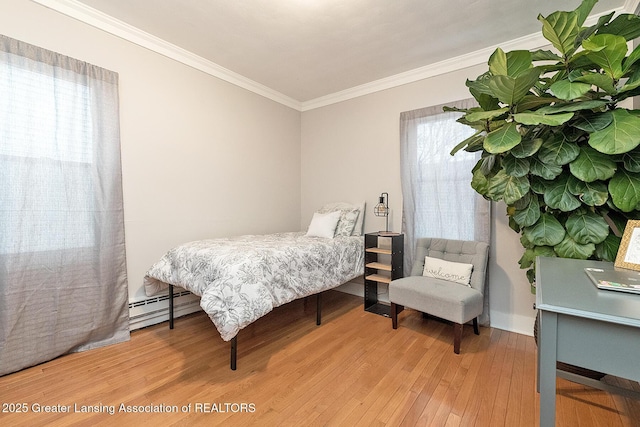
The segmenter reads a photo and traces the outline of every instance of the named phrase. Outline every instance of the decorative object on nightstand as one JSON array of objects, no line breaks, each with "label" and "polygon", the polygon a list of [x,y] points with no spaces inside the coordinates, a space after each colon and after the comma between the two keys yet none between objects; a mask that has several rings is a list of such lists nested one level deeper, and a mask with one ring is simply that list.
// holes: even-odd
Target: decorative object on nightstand
[{"label": "decorative object on nightstand", "polygon": [[[365,260],[364,283],[364,309],[370,312],[388,317],[390,316],[390,305],[378,302],[378,284],[383,283],[388,284],[393,280],[398,279],[403,277],[403,262],[404,234],[390,232],[388,231],[381,231],[374,233],[369,233],[365,234]],[[381,245],[381,239],[388,241],[389,245]]]},{"label": "decorative object on nightstand", "polygon": [[388,220],[389,214],[388,197],[388,193],[382,192],[379,198],[379,202],[374,208],[374,214],[377,216],[386,218],[386,224],[385,231],[388,232],[389,230]]}]

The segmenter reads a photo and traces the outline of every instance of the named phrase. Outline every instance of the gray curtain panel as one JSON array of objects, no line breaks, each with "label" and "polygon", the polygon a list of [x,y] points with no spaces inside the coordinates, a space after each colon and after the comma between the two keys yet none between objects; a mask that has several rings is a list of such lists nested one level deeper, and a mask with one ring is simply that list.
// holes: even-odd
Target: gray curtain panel
[{"label": "gray curtain panel", "polygon": [[128,305],[120,153],[118,94],[118,75],[110,71],[0,35],[0,376],[49,360],[66,353],[85,350],[129,339]]},{"label": "gray curtain panel", "polygon": [[[454,156],[450,155],[451,150],[460,142],[474,134],[474,130],[455,121],[463,114],[455,112],[443,112],[443,105],[460,108],[470,108],[477,105],[474,98],[401,113],[400,122],[401,179],[403,199],[403,231],[405,235],[405,268],[410,269],[414,261],[416,240],[422,237],[433,237],[460,240],[472,240],[490,243],[491,215],[491,203],[478,194],[471,188],[472,169],[478,160],[481,153],[469,153],[461,151]],[[485,311],[478,321],[484,325],[489,325],[489,281],[487,281],[484,297]]]}]

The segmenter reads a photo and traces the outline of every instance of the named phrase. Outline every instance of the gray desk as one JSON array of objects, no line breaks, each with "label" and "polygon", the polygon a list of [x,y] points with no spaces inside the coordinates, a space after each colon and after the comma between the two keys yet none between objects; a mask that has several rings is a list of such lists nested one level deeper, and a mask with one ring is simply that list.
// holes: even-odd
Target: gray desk
[{"label": "gray desk", "polygon": [[[539,257],[536,262],[536,305],[540,315],[538,338],[538,388],[540,392],[540,426],[555,426],[556,376],[556,361],[562,362],[635,381],[640,381],[640,295],[600,290],[595,287],[583,271],[585,267],[612,268],[612,263],[555,258]],[[570,380],[590,385],[589,380],[576,376]]]}]

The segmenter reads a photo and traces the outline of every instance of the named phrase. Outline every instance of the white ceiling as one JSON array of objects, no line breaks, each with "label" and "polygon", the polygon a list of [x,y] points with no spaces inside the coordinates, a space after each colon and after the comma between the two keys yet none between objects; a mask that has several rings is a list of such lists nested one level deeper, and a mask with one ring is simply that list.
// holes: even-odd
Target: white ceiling
[{"label": "white ceiling", "polygon": [[[573,10],[580,4],[580,0],[160,0],[34,0],[51,7],[55,4],[83,4],[129,26],[183,49],[205,60],[302,104],[387,78],[432,65],[540,32],[541,24],[536,18],[539,13],[545,16],[558,9]],[[640,0],[600,0],[593,12],[599,14],[610,11],[633,13]]]}]

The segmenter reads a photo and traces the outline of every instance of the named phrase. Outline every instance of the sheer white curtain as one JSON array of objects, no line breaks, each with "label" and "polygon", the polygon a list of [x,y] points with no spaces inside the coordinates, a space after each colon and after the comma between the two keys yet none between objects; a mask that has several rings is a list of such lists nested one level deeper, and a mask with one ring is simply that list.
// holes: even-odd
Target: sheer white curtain
[{"label": "sheer white curtain", "polygon": [[79,351],[129,339],[128,308],[120,155],[118,97],[118,74],[0,35],[0,376],[48,360],[68,352]]},{"label": "sheer white curtain", "polygon": [[[405,235],[405,265],[407,269],[413,264],[416,239],[423,237],[435,237],[462,240],[475,240],[489,243],[490,235],[490,203],[472,189],[471,185],[472,171],[481,154],[460,151],[453,157],[449,152],[459,143],[474,133],[473,129],[456,121],[462,114],[454,112],[443,112],[443,105],[421,109],[401,113],[400,120],[401,155],[401,175],[403,199],[403,231]],[[476,105],[473,99],[450,103],[445,105],[460,108],[470,108]],[[480,320],[482,324],[489,324],[488,295],[489,291],[487,283],[485,294],[485,312]]]}]

